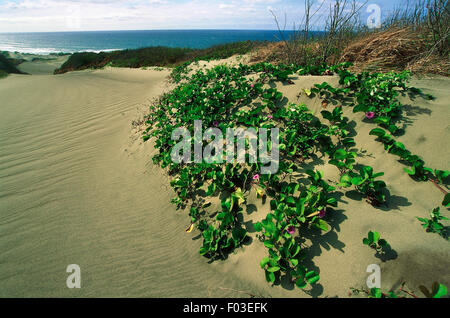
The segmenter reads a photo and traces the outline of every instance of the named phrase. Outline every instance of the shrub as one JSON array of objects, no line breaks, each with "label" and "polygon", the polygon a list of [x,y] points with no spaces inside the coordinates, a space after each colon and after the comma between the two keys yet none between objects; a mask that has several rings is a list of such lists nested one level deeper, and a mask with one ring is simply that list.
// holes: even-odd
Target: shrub
[{"label": "shrub", "polygon": [[131,49],[119,51],[94,53],[88,52],[74,53],[69,58],[60,68],[55,71],[55,74],[64,73],[68,71],[79,70],[90,68],[101,68],[105,66],[137,68],[155,66],[178,66],[188,62],[190,63],[196,60],[206,60],[227,58],[236,54],[245,54],[257,47],[261,45],[261,42],[245,41],[219,45],[204,49],[174,48],[160,46],[136,49]]},{"label": "shrub", "polygon": [[[4,54],[0,54],[0,71],[7,74],[12,74],[10,73],[19,74],[23,74],[23,72],[22,72],[16,68],[16,67],[11,60],[7,58]],[[5,76],[7,75],[2,75]]]}]

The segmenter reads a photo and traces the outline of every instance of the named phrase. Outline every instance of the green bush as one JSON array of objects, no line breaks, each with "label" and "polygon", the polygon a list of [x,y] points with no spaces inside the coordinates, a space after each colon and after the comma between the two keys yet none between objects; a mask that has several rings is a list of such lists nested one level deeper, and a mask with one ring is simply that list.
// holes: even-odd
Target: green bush
[{"label": "green bush", "polygon": [[190,62],[197,60],[206,60],[227,58],[236,54],[245,54],[261,44],[260,42],[244,41],[214,46],[206,49],[173,48],[160,46],[109,52],[102,52],[98,53],[86,52],[74,53],[69,58],[55,73],[58,74],[70,71],[91,68],[101,68],[105,66],[137,68],[155,66],[175,66]]},{"label": "green bush", "polygon": [[6,57],[5,55],[1,54],[0,55],[0,71],[4,72],[2,73],[11,74],[11,73],[18,74],[22,74],[24,73],[19,70],[18,70],[11,60]]}]

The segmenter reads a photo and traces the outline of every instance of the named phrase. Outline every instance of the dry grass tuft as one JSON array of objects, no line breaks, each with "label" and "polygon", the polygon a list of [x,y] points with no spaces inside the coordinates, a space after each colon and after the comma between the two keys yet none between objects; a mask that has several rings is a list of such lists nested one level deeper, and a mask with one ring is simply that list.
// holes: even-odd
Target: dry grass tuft
[{"label": "dry grass tuft", "polygon": [[275,64],[284,61],[284,54],[285,44],[282,42],[271,42],[259,48],[252,54],[250,62],[252,63],[265,62],[271,62]]},{"label": "dry grass tuft", "polygon": [[397,28],[379,32],[371,33],[356,39],[345,49],[340,59],[341,62],[347,61],[354,63],[353,71],[372,71],[409,70],[415,73],[429,73],[445,75],[449,76],[449,63],[448,58],[440,57],[430,50],[430,41],[426,33],[408,28]]},{"label": "dry grass tuft", "polygon": [[[321,48],[319,42],[312,42],[308,43],[303,51],[294,52],[289,52],[284,42],[272,42],[257,49],[253,55],[250,61],[252,63],[265,62],[269,62],[273,64],[286,63],[290,60],[297,58],[297,60],[301,60],[301,55],[305,53],[309,56],[311,60],[318,60],[320,56],[320,50]],[[297,54],[296,58],[288,54]]]}]

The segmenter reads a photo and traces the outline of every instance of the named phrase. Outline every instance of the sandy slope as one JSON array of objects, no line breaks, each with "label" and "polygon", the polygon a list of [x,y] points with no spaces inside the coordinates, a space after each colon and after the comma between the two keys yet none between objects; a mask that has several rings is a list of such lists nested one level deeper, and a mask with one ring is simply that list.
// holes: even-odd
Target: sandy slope
[{"label": "sandy slope", "polygon": [[25,54],[17,52],[9,52],[9,56],[14,59],[23,60],[23,62],[16,67],[20,70],[25,73],[35,75],[49,75],[53,74],[54,70],[61,66],[69,57],[69,55],[65,55],[61,56],[57,55],[47,55],[29,54]]},{"label": "sandy slope", "polygon": [[[113,70],[77,72],[58,76],[11,76],[0,82],[1,105],[0,110],[0,174],[1,178],[0,199],[0,296],[181,296],[194,293],[206,297],[211,284],[221,284],[225,279],[219,276],[196,254],[184,231],[186,224],[169,203],[171,198],[164,176],[148,168],[150,159],[146,153],[134,154],[130,134],[132,120],[137,119],[137,110],[164,89],[167,71]],[[82,271],[82,290],[68,290],[65,283],[67,275],[65,271],[68,264],[79,264]]]},{"label": "sandy slope", "polygon": [[[77,72],[56,76],[11,76],[0,81],[0,297],[94,296],[199,297],[246,296],[228,289],[241,290],[267,297],[304,297],[308,295],[285,282],[280,286],[270,287],[265,281],[259,262],[265,254],[265,248],[256,241],[233,254],[226,261],[210,264],[197,253],[201,242],[197,233],[187,234],[183,232],[190,222],[186,211],[176,211],[170,200],[173,196],[167,179],[162,170],[151,163],[152,143],[142,144],[139,129],[132,128],[131,123],[142,115],[146,103],[168,88],[166,71],[107,69],[106,70]],[[365,281],[367,264],[381,264],[383,288],[388,288],[405,279],[416,291],[418,285],[434,280],[449,284],[449,244],[440,237],[423,231],[415,216],[425,216],[442,201],[442,195],[430,183],[419,184],[411,180],[393,156],[387,154],[368,132],[374,126],[361,122],[361,116],[348,113],[357,123],[357,145],[368,152],[358,160],[386,173],[385,179],[393,196],[389,210],[374,209],[363,201],[343,195],[330,233],[316,239],[310,249],[314,257],[311,266],[321,271],[321,283],[310,293],[314,296],[346,296],[350,287],[361,287]],[[411,124],[402,140],[412,151],[422,155],[431,167],[448,168],[450,156],[445,144],[450,134],[448,123],[448,78],[418,80],[414,84],[437,97],[437,101],[429,102],[419,99],[412,101],[409,116]],[[370,230],[377,230],[389,241],[399,255],[397,259],[383,263],[360,240]],[[245,215],[246,226],[252,233],[252,223],[266,216],[267,206],[260,206],[253,193],[248,199],[249,206]],[[304,77],[295,80],[296,84],[279,88],[295,103],[300,89],[325,80],[321,77]],[[82,289],[67,290],[65,268],[70,264],[79,264],[82,271]],[[328,179],[336,180],[338,171],[333,167],[319,165]],[[320,113],[319,101],[302,98],[316,113]],[[336,78],[326,78],[332,83]]]}]

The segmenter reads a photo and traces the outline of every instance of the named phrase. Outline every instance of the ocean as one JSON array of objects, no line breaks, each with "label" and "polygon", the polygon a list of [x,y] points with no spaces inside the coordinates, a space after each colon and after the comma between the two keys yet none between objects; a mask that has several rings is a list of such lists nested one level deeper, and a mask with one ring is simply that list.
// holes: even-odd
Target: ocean
[{"label": "ocean", "polygon": [[[280,41],[280,31],[272,30],[154,30],[148,31],[105,31],[71,32],[31,33],[0,33],[0,51],[4,51],[39,54],[61,53],[69,53],[86,51],[90,52],[109,51],[125,49],[132,49],[153,46],[181,47],[192,48],[206,48],[214,45],[247,40],[270,41]],[[285,36],[289,37],[289,32],[285,32]]]}]

